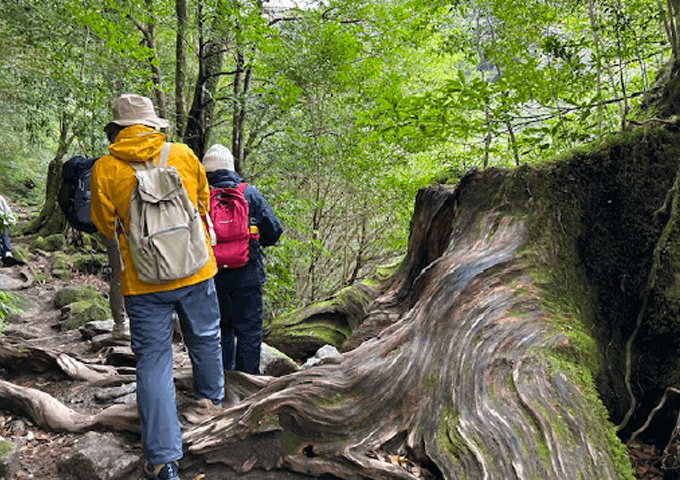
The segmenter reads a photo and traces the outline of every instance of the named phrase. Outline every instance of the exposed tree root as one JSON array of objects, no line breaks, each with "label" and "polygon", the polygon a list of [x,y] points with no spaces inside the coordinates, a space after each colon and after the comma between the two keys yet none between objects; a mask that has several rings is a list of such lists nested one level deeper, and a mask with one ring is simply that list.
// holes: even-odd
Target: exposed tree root
[{"label": "exposed tree root", "polygon": [[140,432],[139,419],[135,405],[115,405],[108,408],[96,415],[81,414],[67,407],[62,403],[50,395],[36,389],[22,387],[0,380],[0,405],[4,409],[21,413],[25,415],[41,428],[47,431],[60,432],[86,432],[93,429],[112,429],[122,431]]},{"label": "exposed tree root", "polygon": [[[356,303],[365,309],[365,319],[355,332],[362,341],[323,364],[277,378],[234,375],[227,380],[229,395],[237,399],[221,412],[193,400],[178,405],[183,423],[187,463],[201,462],[253,478],[260,472],[279,470],[298,475],[357,480],[474,478],[488,480],[539,479],[572,479],[593,480],[630,478],[626,456],[593,386],[587,366],[580,364],[586,348],[572,345],[588,335],[583,328],[579,337],[568,334],[564,321],[578,329],[582,320],[563,304],[555,305],[548,315],[544,302],[545,288],[536,277],[544,273],[540,251],[527,251],[530,239],[527,216],[516,216],[507,205],[497,211],[489,204],[489,186],[498,187],[503,174],[494,168],[467,176],[453,192],[438,187],[419,191],[407,256],[401,268],[377,299]],[[53,404],[42,396],[5,385],[7,397],[48,429],[131,428],[133,419],[111,408],[93,416],[76,414],[60,404]],[[73,362],[59,364],[53,355],[42,356],[43,363],[84,378],[97,378]],[[554,244],[540,246],[555,253],[545,264],[559,256]],[[177,378],[178,385],[191,385],[189,378]],[[41,417],[37,409],[54,413]],[[132,415],[133,406],[123,412]],[[68,419],[59,423],[54,416]]]},{"label": "exposed tree root", "polygon": [[640,428],[633,432],[627,442],[628,444],[632,443],[636,441],[638,436],[648,428],[652,420],[655,415],[664,405],[666,401],[669,392],[673,393],[680,394],[680,390],[673,388],[667,388],[658,404],[652,410],[649,415],[646,421]]},{"label": "exposed tree root", "polygon": [[652,265],[643,294],[643,301],[637,316],[635,327],[625,346],[626,359],[625,366],[625,385],[630,398],[630,405],[621,422],[617,425],[616,430],[619,431],[626,427],[637,406],[637,401],[632,389],[630,378],[632,369],[632,345],[640,329],[647,307],[649,299],[655,289],[662,251],[667,247],[670,236],[673,229],[676,225],[678,216],[680,184],[680,167],[676,173],[675,181],[669,193],[662,209],[667,211],[668,207],[668,203],[670,203],[670,214],[667,222],[654,249]]}]

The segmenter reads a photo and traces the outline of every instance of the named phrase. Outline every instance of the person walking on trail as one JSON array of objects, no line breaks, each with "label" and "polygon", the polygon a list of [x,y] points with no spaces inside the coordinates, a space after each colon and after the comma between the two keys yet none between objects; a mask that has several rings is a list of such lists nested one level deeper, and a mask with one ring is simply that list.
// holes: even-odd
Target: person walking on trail
[{"label": "person walking on trail", "polygon": [[[247,184],[243,192],[248,205],[251,229],[255,226],[259,234],[259,241],[251,237],[249,257],[246,265],[236,268],[220,268],[215,278],[221,316],[222,346],[223,361],[225,370],[236,370],[252,374],[259,374],[261,344],[263,335],[262,326],[263,313],[262,286],[267,279],[263,263],[261,248],[271,246],[277,242],[283,231],[282,225],[272,209],[258,189],[254,185]],[[243,181],[234,168],[234,160],[229,148],[217,144],[209,148],[202,160],[211,189],[216,188],[235,188]]]},{"label": "person walking on trail", "polygon": [[92,157],[74,156],[64,162],[62,170],[62,183],[57,197],[59,206],[70,226],[76,231],[97,235],[97,238],[106,248],[109,265],[111,269],[109,281],[109,304],[114,326],[111,333],[114,339],[129,341],[129,324],[120,287],[119,273],[120,269],[120,256],[116,240],[107,238],[99,233],[94,224],[90,220],[90,172],[97,159]]},{"label": "person walking on trail", "polygon": [[[112,101],[112,120],[103,128],[110,141],[109,154],[100,158],[94,165],[91,180],[91,220],[103,235],[118,242],[121,256],[120,284],[130,322],[131,346],[136,355],[137,402],[142,426],[142,441],[145,458],[144,473],[147,479],[180,480],[178,463],[183,453],[181,431],[178,417],[173,378],[173,355],[172,348],[173,312],[181,316],[184,338],[192,363],[194,378],[194,397],[220,406],[224,398],[224,382],[220,340],[219,307],[213,278],[217,270],[210,248],[210,237],[199,218],[200,228],[208,254],[206,263],[194,273],[182,278],[156,283],[140,280],[139,260],[136,256],[134,263],[128,238],[132,239],[130,216],[129,206],[133,192],[137,195],[137,178],[147,161],[167,163],[167,168],[154,170],[161,173],[174,169],[175,176],[179,176],[192,208],[208,205],[209,191],[204,168],[188,146],[176,143],[166,144],[165,135],[157,131],[168,126],[167,120],[158,117],[149,98],[132,94],[123,94]],[[171,252],[175,258],[189,258],[190,251]]]},{"label": "person walking on trail", "polygon": [[0,256],[3,266],[23,265],[24,262],[13,257],[9,236],[9,226],[16,221],[16,217],[12,211],[10,206],[4,197],[0,195],[0,219],[2,222],[2,227],[0,243]]}]

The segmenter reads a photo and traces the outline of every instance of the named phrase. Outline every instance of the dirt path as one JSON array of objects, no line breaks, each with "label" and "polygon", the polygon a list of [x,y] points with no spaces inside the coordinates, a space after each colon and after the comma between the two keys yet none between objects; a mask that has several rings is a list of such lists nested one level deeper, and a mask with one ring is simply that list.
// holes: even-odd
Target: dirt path
[{"label": "dirt path", "polygon": [[[16,289],[16,283],[25,282],[31,268],[15,266],[0,268],[0,289],[8,290],[29,300],[32,305],[25,312],[8,316],[1,342],[24,341],[32,346],[71,354],[76,357],[86,357],[94,354],[91,343],[76,330],[62,332],[59,328],[61,311],[55,307],[54,300],[58,291],[67,286],[90,284],[104,293],[107,289],[107,283],[93,275],[78,275],[70,280],[52,279],[46,283],[32,281],[29,287]],[[18,445],[20,454],[20,468],[14,479],[60,480],[58,472],[58,461],[70,452],[79,434],[46,432],[32,424],[30,420],[14,412],[0,410],[0,436]],[[95,400],[96,389],[83,382],[73,381],[57,371],[36,372],[3,367],[0,370],[0,378],[20,386],[34,388],[50,394],[73,410],[83,413],[93,413],[106,407]],[[29,265],[35,271],[50,268],[46,260],[37,259]],[[141,444],[134,444],[130,447],[141,452]]]}]

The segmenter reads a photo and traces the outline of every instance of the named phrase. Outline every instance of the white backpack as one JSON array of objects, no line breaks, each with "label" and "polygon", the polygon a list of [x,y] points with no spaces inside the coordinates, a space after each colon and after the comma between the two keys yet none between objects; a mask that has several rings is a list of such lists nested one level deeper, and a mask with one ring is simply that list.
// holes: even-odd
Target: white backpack
[{"label": "white backpack", "polygon": [[[197,208],[190,201],[177,170],[171,166],[167,166],[167,159],[170,147],[166,142],[162,149],[156,166],[151,159],[144,164],[129,163],[135,170],[137,184],[131,194],[129,205],[129,232],[125,233],[134,266],[141,281],[149,283],[162,283],[190,276],[207,264],[209,258],[203,224]],[[122,223],[118,217],[116,221]]]}]

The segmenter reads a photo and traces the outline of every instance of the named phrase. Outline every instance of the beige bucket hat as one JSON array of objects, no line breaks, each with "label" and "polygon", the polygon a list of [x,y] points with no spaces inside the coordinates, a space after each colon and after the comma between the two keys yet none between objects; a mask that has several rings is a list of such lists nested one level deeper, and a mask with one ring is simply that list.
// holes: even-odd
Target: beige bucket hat
[{"label": "beige bucket hat", "polygon": [[150,98],[145,97],[133,94],[122,94],[114,99],[111,105],[113,117],[107,126],[111,124],[115,124],[124,127],[138,124],[156,128],[167,128],[169,124],[166,119],[160,118],[156,115],[153,104]]}]

